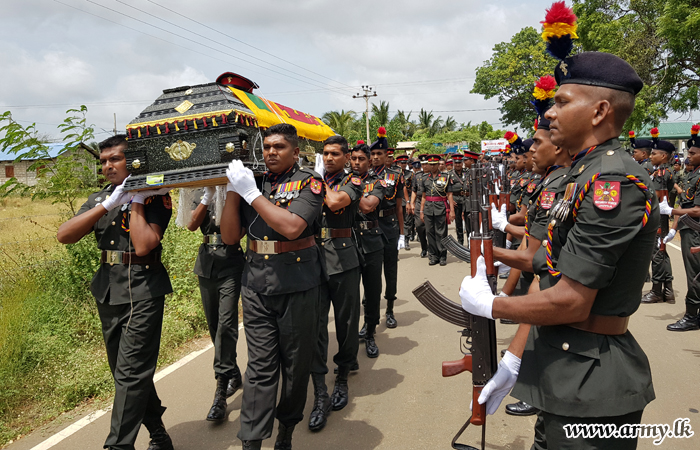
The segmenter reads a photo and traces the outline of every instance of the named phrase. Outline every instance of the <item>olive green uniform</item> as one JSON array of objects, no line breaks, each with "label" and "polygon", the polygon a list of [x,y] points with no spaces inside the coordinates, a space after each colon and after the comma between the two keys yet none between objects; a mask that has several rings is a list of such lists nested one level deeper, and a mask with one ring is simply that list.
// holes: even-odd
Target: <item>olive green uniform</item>
[{"label": "olive green uniform", "polygon": [[415,205],[417,209],[415,213],[416,232],[418,236],[421,247],[421,251],[428,251],[428,244],[425,223],[420,217],[421,197],[419,193],[419,187],[423,182],[424,178],[428,176],[428,173],[422,171],[415,174],[413,180],[413,186],[412,190],[416,193],[416,200]]},{"label": "olive green uniform", "polygon": [[453,199],[455,211],[455,225],[458,243],[464,245],[465,240],[465,233],[468,238],[471,232],[471,226],[469,218],[470,209],[469,196],[470,183],[469,178],[469,173],[468,169],[463,169],[459,174],[455,169],[450,172],[451,178],[457,186],[453,194]]},{"label": "olive green uniform", "polygon": [[[150,430],[161,424],[161,416],[165,410],[157,394],[153,380],[156,368],[161,335],[165,295],[173,292],[167,271],[160,261],[162,247],[160,243],[145,259],[153,259],[147,264],[102,263],[91,281],[91,290],[96,299],[109,365],[115,382],[115,392],[110,431],[104,446],[117,450],[132,450],[140,427],[142,423]],[[129,232],[130,203],[107,212],[93,227],[98,248],[103,251],[134,252]],[[165,233],[172,213],[170,195],[148,197],[144,204],[146,222],[159,225]],[[90,195],[76,215],[83,214],[105,200],[115,188],[111,185]]]},{"label": "olive green uniform", "polygon": [[446,217],[448,205],[447,193],[459,190],[459,184],[455,183],[449,173],[438,173],[434,175],[430,174],[422,178],[418,188],[418,195],[426,197],[423,213],[428,243],[428,252],[430,261],[445,260],[447,252],[441,240],[447,236],[447,217]]},{"label": "olive green uniform", "polygon": [[413,181],[416,174],[411,170],[407,169],[402,172],[408,197],[402,199],[402,203],[404,215],[404,226],[405,236],[411,238],[414,236],[416,229],[415,216],[413,213],[409,213],[407,206],[410,202],[411,195],[413,191]]},{"label": "olive green uniform", "polygon": [[[230,246],[223,243],[221,239],[220,227],[216,225],[215,204],[208,207],[200,228],[204,238],[199,248],[193,272],[198,276],[202,303],[211,339],[214,345],[214,359],[213,366],[216,378],[223,377],[229,379],[240,376],[240,371],[236,362],[237,356],[238,326],[238,308],[241,286],[241,278],[245,261],[244,253],[240,245]],[[195,207],[200,203],[196,202]]]},{"label": "olive green uniform", "polygon": [[[665,248],[661,249],[659,241],[663,239],[669,232],[669,216],[660,216],[660,225],[658,230],[657,239],[651,265],[652,273],[652,282],[656,284],[671,282],[673,279],[672,268],[670,258]],[[653,188],[657,191],[663,190],[669,193],[673,191],[672,172],[668,165],[661,165],[653,171],[651,176]]]},{"label": "olive green uniform", "polygon": [[[319,287],[327,279],[322,263],[320,250],[317,244],[300,250],[277,253],[254,252],[250,247],[251,240],[266,242],[289,240],[269,226],[250,205],[242,201],[241,210],[241,224],[247,231],[249,247],[242,279],[241,297],[245,332],[248,349],[248,364],[245,375],[240,418],[241,426],[238,436],[243,441],[267,439],[271,435],[275,417],[286,427],[295,426],[303,417],[311,366],[318,337],[317,333],[319,294]],[[315,236],[320,227],[318,221],[323,205],[322,182],[319,175],[309,169],[300,168],[295,164],[289,171],[278,176],[269,174],[257,179],[258,185],[264,199],[304,219],[307,225],[296,240]],[[279,402],[275,406],[280,378],[282,385]]]},{"label": "olive green uniform", "polygon": [[[552,231],[552,269],[590,288],[598,290],[590,313],[599,315],[627,317],[639,308],[646,267],[650,263],[659,220],[658,202],[652,191],[645,192],[626,177],[629,173],[649,187],[652,182],[644,170],[624,153],[617,139],[612,139],[576,160],[557,190],[555,203],[548,211],[550,224],[564,199],[567,185],[577,183],[575,199],[590,179],[599,174],[580,203],[575,222],[573,216],[574,202],[564,219],[555,221]],[[636,448],[636,439],[603,440],[565,439],[561,426],[567,423],[640,423],[643,408],[655,398],[648,359],[630,332],[616,336],[596,334],[564,325],[551,326],[533,326],[527,341],[517,382],[512,392],[513,396],[541,410],[548,447],[534,446],[538,448]],[[553,286],[559,279],[548,271],[545,248],[541,246],[533,260],[533,267],[539,276],[542,290]],[[615,194],[607,197],[598,183],[611,182]],[[646,225],[642,225],[647,199],[651,202],[652,208]]]},{"label": "olive green uniform", "polygon": [[[692,254],[689,250],[693,247],[700,246],[700,233],[693,230],[681,224],[679,228],[681,240],[681,246],[682,254],[686,275],[687,285],[686,306],[696,310],[700,307],[700,282],[693,279],[700,273],[700,254]],[[696,206],[700,206],[700,170],[696,169],[688,174],[686,184],[686,189],[681,204],[681,208],[692,208]]]},{"label": "olive green uniform", "polygon": [[384,180],[386,186],[384,196],[378,208],[379,212],[379,224],[386,239],[383,251],[383,269],[386,286],[384,296],[386,300],[391,301],[396,299],[397,288],[398,266],[399,253],[398,246],[398,241],[400,234],[398,219],[396,213],[397,202],[403,201],[403,190],[405,183],[400,167],[397,171],[392,167],[388,168],[382,167],[373,169],[374,173],[379,179]]}]

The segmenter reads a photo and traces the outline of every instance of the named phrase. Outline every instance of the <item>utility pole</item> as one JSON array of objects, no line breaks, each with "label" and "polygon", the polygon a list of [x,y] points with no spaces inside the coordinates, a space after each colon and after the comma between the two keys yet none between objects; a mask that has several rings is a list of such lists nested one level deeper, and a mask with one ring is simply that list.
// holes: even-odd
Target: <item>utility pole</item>
[{"label": "utility pole", "polygon": [[117,133],[117,126],[116,117],[116,113],[114,113],[114,134],[116,137]]},{"label": "utility pole", "polygon": [[361,95],[358,93],[352,97],[354,98],[364,98],[366,102],[366,133],[367,139],[366,141],[369,146],[370,141],[369,122],[369,98],[378,96],[376,92],[372,87],[368,85],[363,85],[362,88],[365,94]]}]

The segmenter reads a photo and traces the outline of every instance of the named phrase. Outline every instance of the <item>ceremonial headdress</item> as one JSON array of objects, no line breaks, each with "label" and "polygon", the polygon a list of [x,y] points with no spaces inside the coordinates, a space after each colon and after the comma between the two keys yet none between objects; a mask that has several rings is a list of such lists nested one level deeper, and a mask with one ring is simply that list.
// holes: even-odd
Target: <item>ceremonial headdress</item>
[{"label": "ceremonial headdress", "polygon": [[645,139],[636,139],[636,135],[634,130],[630,130],[629,133],[630,144],[633,149],[651,149],[652,145],[652,141]]},{"label": "ceremonial headdress", "polygon": [[533,93],[535,100],[531,101],[531,103],[535,108],[537,115],[535,122],[534,129],[536,130],[540,129],[549,130],[550,121],[544,117],[546,112],[552,105],[552,99],[555,94],[556,82],[555,78],[550,75],[545,75],[539,79],[535,85]]},{"label": "ceremonial headdress", "polygon": [[627,62],[612,54],[600,52],[584,52],[573,56],[569,56],[573,48],[573,40],[578,38],[577,33],[576,17],[572,9],[567,7],[564,1],[554,2],[548,10],[543,25],[542,37],[547,42],[547,52],[560,61],[555,68],[555,77],[558,85],[575,84],[603,87],[628,92],[635,95],[643,88],[643,82],[632,67]]},{"label": "ceremonial headdress", "polygon": [[698,134],[700,131],[700,125],[695,124],[691,128],[691,137],[687,142],[687,147],[689,148],[693,147],[700,148],[700,137],[699,139]]},{"label": "ceremonial headdress", "polygon": [[479,154],[471,151],[464,151],[464,158],[469,158],[474,160],[478,160]]},{"label": "ceremonial headdress", "polygon": [[406,162],[406,164],[409,160],[409,159],[408,155],[404,154],[403,154],[401,155],[400,155],[395,158],[395,161],[401,163]]},{"label": "ceremonial headdress", "polygon": [[652,148],[656,150],[662,150],[672,155],[675,151],[675,146],[671,142],[659,139],[659,131],[657,127],[655,127],[650,130],[652,137]]},{"label": "ceremonial headdress", "polygon": [[377,135],[377,140],[373,142],[370,146],[370,150],[381,149],[388,150],[388,141],[386,137],[386,130],[383,126],[378,128]]},{"label": "ceremonial headdress", "polygon": [[519,136],[514,132],[509,131],[505,133],[504,137],[510,144],[512,152],[517,155],[522,155],[529,151],[529,147],[527,150],[523,145],[523,142]]},{"label": "ceremonial headdress", "polygon": [[531,147],[534,143],[534,140],[530,138],[527,139],[523,141],[523,146],[525,150],[524,153],[525,153],[529,152]]},{"label": "ceremonial headdress", "polygon": [[427,163],[430,164],[438,164],[441,160],[442,162],[442,156],[438,154],[432,154],[427,156]]},{"label": "ceremonial headdress", "polygon": [[388,147],[386,154],[387,152],[387,156],[393,157],[394,155],[395,149],[389,148]]}]

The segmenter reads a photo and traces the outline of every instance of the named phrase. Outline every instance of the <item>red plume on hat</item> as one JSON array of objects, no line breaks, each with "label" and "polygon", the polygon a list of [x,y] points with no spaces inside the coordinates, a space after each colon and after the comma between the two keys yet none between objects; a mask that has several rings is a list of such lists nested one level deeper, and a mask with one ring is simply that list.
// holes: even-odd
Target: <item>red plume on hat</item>
[{"label": "red plume on hat", "polygon": [[561,60],[566,59],[573,49],[573,40],[578,38],[576,33],[577,27],[576,22],[577,18],[572,9],[566,6],[564,1],[553,2],[551,7],[547,9],[543,27],[542,38],[547,44],[547,52],[555,58]]},{"label": "red plume on hat", "polygon": [[636,136],[636,135],[634,130],[630,130],[629,133],[629,137],[630,139],[634,139]]},{"label": "red plume on hat", "polygon": [[365,141],[363,140],[358,140],[357,143],[357,145],[360,145],[365,144]]},{"label": "red plume on hat", "polygon": [[691,135],[697,136],[700,131],[700,125],[696,124],[691,127]]},{"label": "red plume on hat", "polygon": [[507,131],[504,136],[504,140],[505,139],[510,143],[512,144],[514,142],[518,139],[518,135],[514,132],[510,131]]},{"label": "red plume on hat", "polygon": [[386,137],[386,129],[384,126],[380,126],[382,127],[379,127],[377,133],[378,137]]}]

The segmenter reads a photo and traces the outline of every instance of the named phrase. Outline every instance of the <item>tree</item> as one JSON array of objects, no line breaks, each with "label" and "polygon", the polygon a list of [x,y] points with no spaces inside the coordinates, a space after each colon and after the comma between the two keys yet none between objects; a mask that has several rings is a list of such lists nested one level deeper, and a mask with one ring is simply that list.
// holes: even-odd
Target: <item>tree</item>
[{"label": "tree", "polygon": [[455,131],[457,128],[457,123],[453,116],[448,116],[443,125],[442,130],[444,132]]},{"label": "tree", "polygon": [[340,112],[336,111],[327,112],[322,116],[322,120],[338,134],[347,138],[348,134],[352,129],[356,114],[354,111],[349,111],[341,110]]},{"label": "tree", "polygon": [[541,76],[552,73],[556,64],[555,60],[547,54],[545,44],[540,35],[533,27],[525,27],[512,37],[511,42],[501,42],[494,47],[492,57],[477,69],[475,82],[471,92],[483,95],[487,99],[497,97],[500,103],[501,121],[506,124],[518,126],[522,130],[530,130],[535,120],[535,112],[530,103],[535,82]]},{"label": "tree", "polygon": [[372,109],[371,113],[373,118],[376,118],[377,123],[381,126],[387,126],[389,122],[389,103],[382,100],[378,106],[372,103]]},{"label": "tree", "polygon": [[49,198],[54,203],[61,203],[67,206],[74,215],[77,211],[77,201],[98,184],[97,167],[96,160],[91,153],[86,153],[83,142],[94,139],[94,128],[86,122],[87,109],[84,105],[77,109],[70,109],[66,112],[69,116],[58,126],[64,146],[57,157],[53,158],[45,141],[38,136],[35,123],[25,127],[12,120],[10,111],[0,115],[0,133],[5,135],[0,141],[0,148],[16,155],[16,162],[25,159],[36,160],[26,170],[37,172],[37,183],[34,187],[23,184],[13,177],[0,186],[0,195],[5,196],[15,193],[22,194],[31,194],[32,199]]}]

